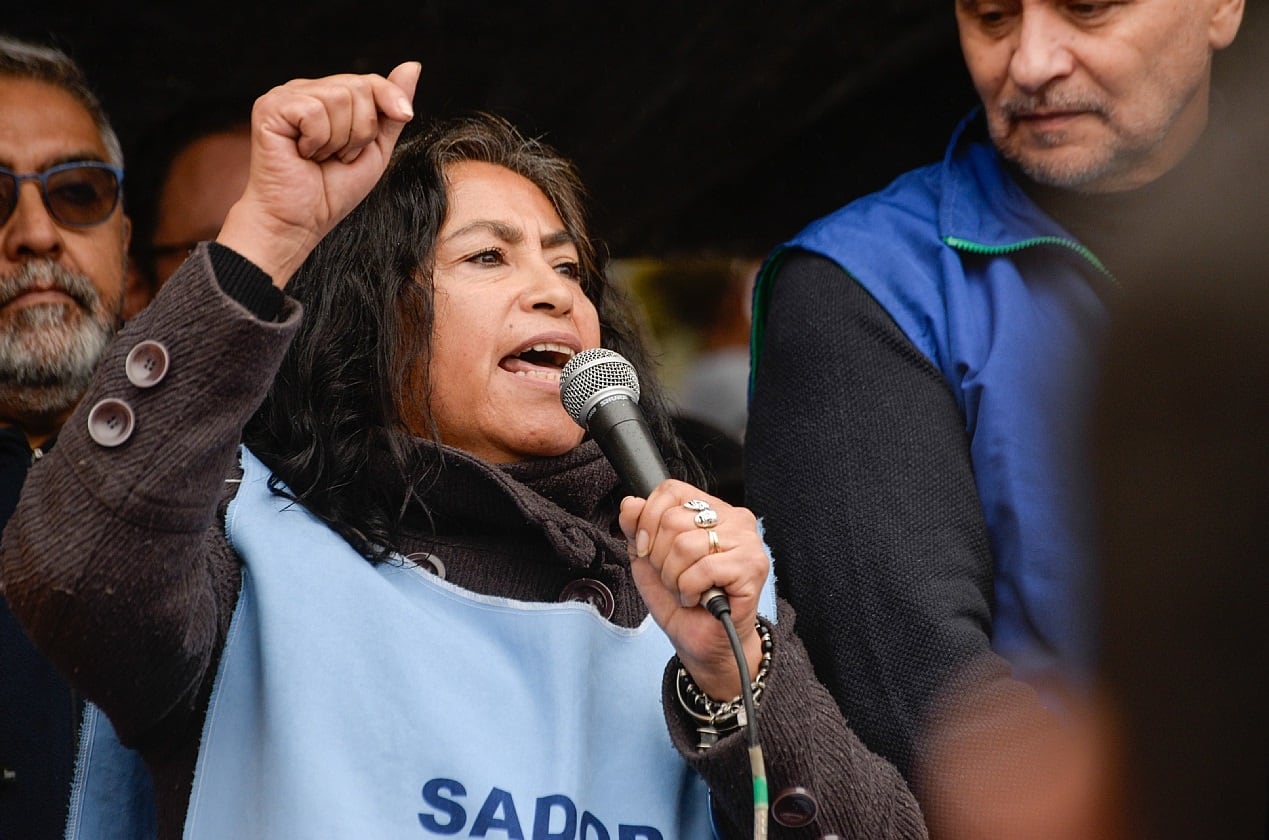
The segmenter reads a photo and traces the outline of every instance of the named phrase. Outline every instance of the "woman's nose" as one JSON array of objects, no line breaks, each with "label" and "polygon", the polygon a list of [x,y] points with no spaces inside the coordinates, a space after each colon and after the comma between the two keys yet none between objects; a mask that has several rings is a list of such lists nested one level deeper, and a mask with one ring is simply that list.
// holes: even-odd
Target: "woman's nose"
[{"label": "woman's nose", "polygon": [[565,314],[572,310],[577,286],[573,279],[560,273],[550,263],[542,262],[534,264],[531,280],[526,286],[523,298],[528,308],[553,311],[559,314]]}]

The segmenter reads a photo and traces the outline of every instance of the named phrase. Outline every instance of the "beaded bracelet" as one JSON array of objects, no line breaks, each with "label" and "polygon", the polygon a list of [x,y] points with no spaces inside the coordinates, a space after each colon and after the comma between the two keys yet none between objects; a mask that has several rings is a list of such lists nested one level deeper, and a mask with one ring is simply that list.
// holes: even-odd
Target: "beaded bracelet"
[{"label": "beaded bracelet", "polygon": [[[686,669],[680,666],[677,671],[676,689],[680,705],[693,718],[701,723],[697,728],[699,738],[698,749],[705,750],[717,742],[720,737],[738,729],[746,724],[743,698],[739,695],[729,701],[716,701],[700,689]],[[771,629],[759,620],[755,626],[761,640],[762,653],[759,670],[750,683],[755,709],[762,696],[769,671],[773,645]]]}]

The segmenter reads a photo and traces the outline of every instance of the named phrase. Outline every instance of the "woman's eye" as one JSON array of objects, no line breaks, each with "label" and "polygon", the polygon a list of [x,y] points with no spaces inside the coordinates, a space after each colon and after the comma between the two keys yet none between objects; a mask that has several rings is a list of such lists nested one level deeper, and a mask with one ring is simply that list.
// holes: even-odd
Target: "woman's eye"
[{"label": "woman's eye", "polygon": [[574,279],[580,278],[580,268],[577,262],[568,261],[556,265],[555,270],[559,273],[567,277]]},{"label": "woman's eye", "polygon": [[479,265],[488,266],[496,266],[504,263],[504,255],[499,249],[488,249],[477,253],[468,258],[468,261]]}]

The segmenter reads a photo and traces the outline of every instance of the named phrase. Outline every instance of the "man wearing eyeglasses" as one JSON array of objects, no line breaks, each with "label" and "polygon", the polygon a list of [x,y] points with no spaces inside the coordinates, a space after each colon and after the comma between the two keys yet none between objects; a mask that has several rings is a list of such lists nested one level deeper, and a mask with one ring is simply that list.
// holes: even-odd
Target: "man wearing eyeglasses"
[{"label": "man wearing eyeglasses", "polygon": [[[101,355],[121,323],[130,224],[122,209],[122,155],[119,141],[78,67],[62,52],[0,37],[0,282],[0,527],[8,523],[29,467],[48,448],[85,389]],[[0,598],[0,838],[52,838],[62,836],[74,757],[79,703],[52,668],[31,645]]]}]

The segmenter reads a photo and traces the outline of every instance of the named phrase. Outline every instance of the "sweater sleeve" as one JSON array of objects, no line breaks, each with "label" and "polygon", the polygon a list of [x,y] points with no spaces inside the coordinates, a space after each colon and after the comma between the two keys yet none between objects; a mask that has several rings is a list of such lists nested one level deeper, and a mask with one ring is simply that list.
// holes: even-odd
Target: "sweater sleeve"
[{"label": "sweater sleeve", "polygon": [[[261,321],[219,285],[205,244],[183,265],[150,306],[128,324],[105,353],[87,393],[59,435],[57,447],[31,470],[16,514],[5,533],[0,565],[6,597],[36,642],[81,692],[107,712],[124,743],[147,751],[199,714],[198,699],[210,686],[241,576],[223,540],[213,540],[227,476],[235,465],[242,427],[262,400],[299,321],[299,305],[286,299],[276,323]],[[166,350],[166,373],[156,382],[130,380],[124,363],[133,348],[149,340]],[[103,400],[115,400],[114,440],[90,434],[90,416]]]},{"label": "sweater sleeve", "polygon": [[[1030,717],[1043,714],[1033,691],[1011,677],[1007,663],[991,652],[993,564],[983,514],[976,490],[964,421],[943,375],[912,344],[871,296],[835,263],[813,254],[791,251],[774,279],[746,439],[747,504],[764,520],[781,591],[798,612],[798,629],[815,669],[864,743],[895,763],[921,795],[916,769],[929,760],[927,736],[946,714],[955,714],[956,698],[974,695],[1006,715]],[[921,797],[927,813],[934,804]]]},{"label": "sweater sleeve", "polygon": [[[847,725],[828,690],[818,682],[804,648],[794,631],[796,617],[787,601],[777,603],[778,623],[772,625],[773,658],[757,713],[760,740],[772,808],[768,826],[770,838],[815,840],[827,835],[848,840],[919,840],[928,837],[921,812],[904,780],[892,764],[867,748]],[[663,703],[673,743],[711,788],[717,824],[723,837],[741,840],[753,836],[754,794],[747,739],[743,729],[727,735],[705,751],[697,748],[696,721],[682,709],[676,694],[676,669],[672,660],[663,680]],[[782,825],[795,801],[814,801],[814,820],[798,827]],[[793,813],[807,815],[805,808],[793,808]]]}]

